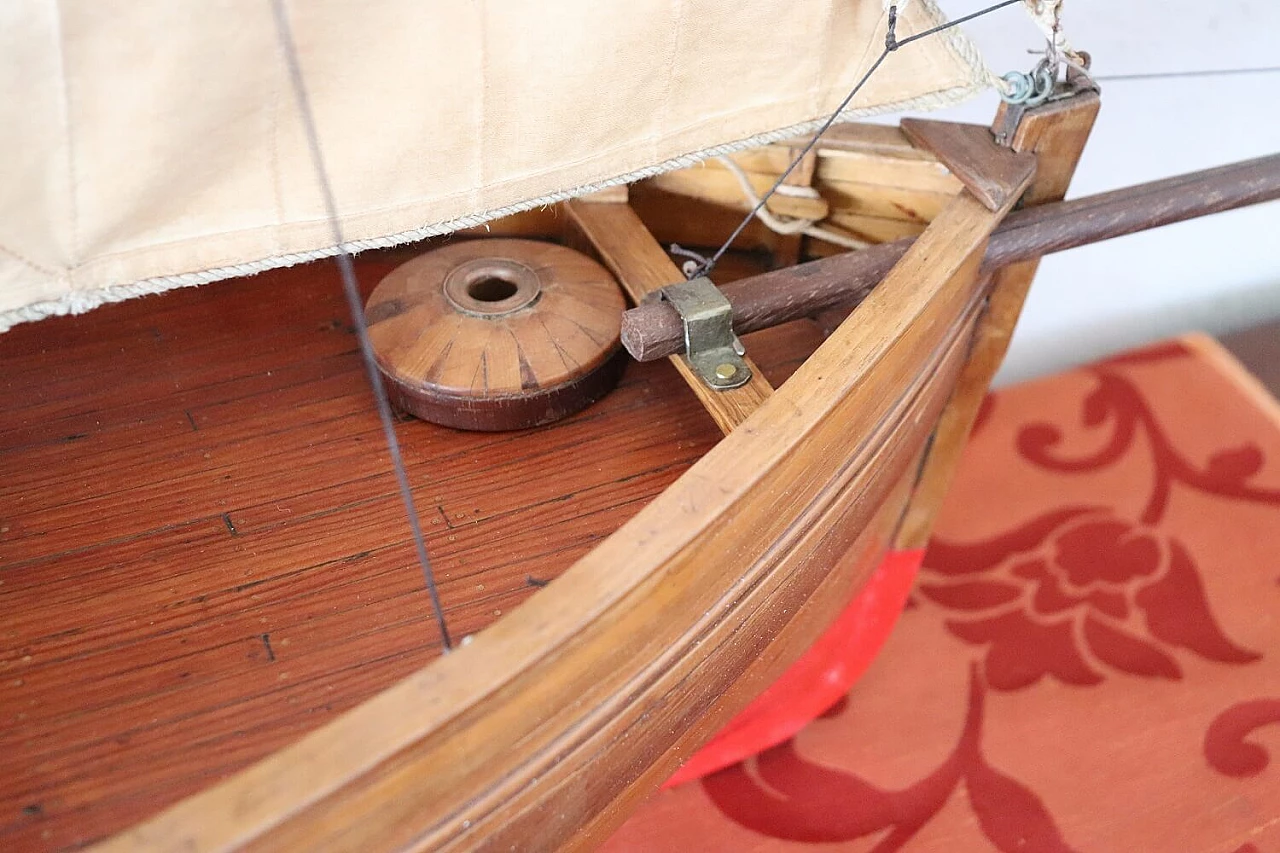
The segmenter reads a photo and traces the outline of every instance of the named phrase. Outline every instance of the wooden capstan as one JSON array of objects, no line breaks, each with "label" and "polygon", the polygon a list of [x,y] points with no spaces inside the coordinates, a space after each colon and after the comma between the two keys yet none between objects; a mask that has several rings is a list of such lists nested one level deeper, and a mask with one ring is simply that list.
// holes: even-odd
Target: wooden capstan
[{"label": "wooden capstan", "polygon": [[379,283],[367,305],[370,338],[380,368],[398,407],[423,419],[451,427],[476,430],[516,430],[553,422],[584,408],[612,388],[621,372],[619,332],[623,298],[611,275],[591,258],[559,245],[529,240],[495,239],[461,242],[433,250],[399,267]]}]

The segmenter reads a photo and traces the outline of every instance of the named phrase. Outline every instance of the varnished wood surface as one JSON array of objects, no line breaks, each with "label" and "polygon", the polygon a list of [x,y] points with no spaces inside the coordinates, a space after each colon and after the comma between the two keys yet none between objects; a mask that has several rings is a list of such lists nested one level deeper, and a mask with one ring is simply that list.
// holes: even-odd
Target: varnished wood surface
[{"label": "varnished wood surface", "polygon": [[[738,180],[730,170],[713,159],[697,166],[665,173],[649,179],[650,185],[657,189],[693,198],[742,211],[749,211],[754,204],[745,193]],[[810,219],[823,219],[829,214],[829,204],[820,196],[782,194],[770,197],[765,206],[773,213],[782,216]],[[776,180],[778,173],[744,171],[757,197],[763,197]]]},{"label": "varnished wood surface", "polygon": [[[933,154],[913,146],[898,127],[838,123],[823,136],[815,184],[831,204],[832,215],[824,225],[833,226],[870,243],[888,242],[918,235],[960,188],[961,184]],[[810,240],[807,248],[811,254],[821,256],[840,253],[838,247],[818,240]]]},{"label": "varnished wood surface", "polygon": [[[323,263],[101,308],[87,315],[20,327],[0,338],[0,643],[0,844],[5,851],[67,849],[119,830],[272,752],[417,669],[438,654],[438,643],[332,265]],[[408,420],[399,429],[452,630],[463,636],[493,622],[626,520],[712,445],[720,435],[668,365],[631,366],[616,393],[556,427],[514,434],[466,434]],[[750,341],[770,377],[780,382],[820,340],[812,326],[797,324]],[[359,257],[357,265],[365,292],[410,252]]]},{"label": "varnished wood surface", "polygon": [[[839,124],[829,129],[813,156],[788,177],[788,183],[816,188],[831,214],[823,226],[873,243],[917,235],[961,185],[931,153],[914,148],[898,128],[875,125]],[[660,242],[714,250],[742,219],[742,192],[724,171],[711,164],[682,171],[662,181],[647,180],[633,187],[630,201]],[[733,158],[761,190],[771,185],[808,141],[807,137],[733,154]],[[783,266],[796,259],[797,236],[773,233],[756,219],[735,239],[735,248],[766,248]],[[802,240],[805,254],[827,255],[844,250],[815,238]],[[705,191],[707,172],[710,180],[723,186],[718,196]],[[792,212],[822,215],[823,206]]]}]

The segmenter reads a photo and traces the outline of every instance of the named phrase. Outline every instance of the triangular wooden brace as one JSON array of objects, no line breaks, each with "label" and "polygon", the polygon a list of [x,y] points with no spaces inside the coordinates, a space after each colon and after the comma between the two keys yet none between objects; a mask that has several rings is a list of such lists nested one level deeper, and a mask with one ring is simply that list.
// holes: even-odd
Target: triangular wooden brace
[{"label": "triangular wooden brace", "polygon": [[931,152],[988,208],[994,211],[1002,207],[1011,194],[1019,191],[1036,169],[1036,156],[1028,152],[1017,152],[996,143],[990,130],[986,126],[910,118],[901,120],[901,128],[912,143]]}]

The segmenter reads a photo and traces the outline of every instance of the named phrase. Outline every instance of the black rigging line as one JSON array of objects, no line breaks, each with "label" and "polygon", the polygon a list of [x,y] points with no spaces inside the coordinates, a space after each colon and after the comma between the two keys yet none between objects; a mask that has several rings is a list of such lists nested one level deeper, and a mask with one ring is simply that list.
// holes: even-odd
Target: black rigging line
[{"label": "black rigging line", "polygon": [[1016,3],[1025,2],[1025,0],[1004,0],[985,8],[946,22],[930,29],[896,42],[894,49],[901,47],[928,36],[953,28],[962,24]]},{"label": "black rigging line", "polygon": [[416,551],[445,651],[453,648],[416,508],[395,430],[391,408],[374,356],[351,255],[347,251],[335,202],[288,18],[283,0],[272,0],[280,42],[289,70],[296,99],[302,119],[318,182],[325,204],[343,286],[361,351],[367,376],[374,395],[386,442],[399,487],[401,501],[406,512]]},{"label": "black rigging line", "polygon": [[839,117],[888,56],[898,49],[911,43],[946,30],[1024,0],[1004,0],[993,5],[900,40],[896,38],[897,6],[891,5],[888,12],[888,26],[884,49],[835,110],[823,123],[809,141],[712,256],[695,269],[689,278],[695,278],[709,274],[719,260],[745,228],[783,184],[785,180]]}]

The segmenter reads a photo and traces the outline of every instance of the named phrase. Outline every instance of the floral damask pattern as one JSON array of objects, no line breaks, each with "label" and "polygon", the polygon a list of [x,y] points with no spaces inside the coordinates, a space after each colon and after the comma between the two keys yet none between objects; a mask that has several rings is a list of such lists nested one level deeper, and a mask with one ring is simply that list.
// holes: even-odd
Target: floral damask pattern
[{"label": "floral damask pattern", "polygon": [[1122,357],[1101,364],[1092,369],[1098,385],[1083,403],[1082,422],[1086,428],[1098,428],[1110,423],[1111,437],[1098,451],[1075,458],[1059,455],[1054,449],[1062,442],[1063,431],[1054,424],[1034,423],[1023,428],[1017,439],[1018,452],[1025,458],[1045,468],[1066,473],[1078,473],[1103,468],[1125,457],[1139,437],[1145,438],[1154,462],[1155,474],[1141,522],[1154,525],[1163,517],[1173,487],[1177,482],[1194,489],[1226,497],[1280,505],[1280,489],[1260,488],[1249,483],[1261,470],[1264,459],[1261,449],[1253,442],[1220,449],[1200,468],[1181,456],[1135,383],[1115,368],[1123,365],[1183,356],[1185,351],[1169,346]]},{"label": "floral damask pattern", "polygon": [[1119,519],[1106,509],[1066,508],[1046,513],[996,538],[964,545],[935,540],[929,553],[920,593],[952,614],[945,624],[951,633],[966,642],[983,647],[987,681],[996,689],[1013,690],[1034,684],[1047,674],[1069,685],[1099,684],[1108,668],[1140,676],[1178,679],[1182,673],[1173,651],[1180,648],[1221,663],[1248,663],[1260,656],[1229,641],[1213,618],[1197,568],[1184,546],[1159,531]]},{"label": "floral damask pattern", "polygon": [[959,787],[963,787],[984,834],[1004,853],[1029,850],[1050,853],[1070,851],[1051,815],[1034,792],[987,762],[981,746],[986,689],[976,668],[971,674],[966,720],[960,740],[949,756],[930,774],[906,788],[892,791],[879,788],[853,773],[827,768],[805,760],[790,741],[703,780],[704,790],[722,812],[735,821],[764,835],[814,843],[837,842],[884,834],[874,849],[879,853],[898,850],[943,808]]},{"label": "floral damask pattern", "polygon": [[1270,757],[1263,747],[1246,739],[1257,729],[1266,725],[1280,723],[1280,699],[1270,698],[1243,702],[1232,706],[1215,718],[1206,733],[1204,741],[1204,753],[1211,766],[1224,775],[1238,777],[1252,776],[1262,772],[1269,765]]},{"label": "floral damask pattern", "polygon": [[[879,851],[899,850],[963,790],[982,833],[1000,851],[1055,851],[1072,849],[1041,797],[1027,784],[993,765],[983,753],[984,708],[990,691],[1012,693],[1053,681],[1075,691],[1096,686],[1115,676],[1170,682],[1183,681],[1190,661],[1237,667],[1260,662],[1263,653],[1237,642],[1219,620],[1192,550],[1162,525],[1176,488],[1215,496],[1225,501],[1280,507],[1280,490],[1257,483],[1266,455],[1255,442],[1227,443],[1197,463],[1180,451],[1128,369],[1187,357],[1192,352],[1179,342],[1112,359],[1091,368],[1094,387],[1081,401],[1079,426],[1032,420],[1017,429],[1012,450],[1031,467],[1068,476],[1100,471],[1142,453],[1150,460],[1151,480],[1137,494],[1140,510],[1131,515],[1111,505],[1061,505],[1020,521],[998,534],[974,541],[934,539],[912,603],[916,613],[936,613],[947,632],[973,651],[964,731],[948,757],[925,777],[898,789],[880,788],[854,772],[813,763],[789,742],[702,781],[703,791],[723,814],[742,827],[773,838],[814,844],[867,839]],[[1210,721],[1203,742],[1204,761],[1223,777],[1242,778],[1266,772],[1270,755],[1252,737],[1259,728],[1280,722],[1280,698],[1263,698],[1233,704]],[[1073,455],[1065,436],[1085,434],[1090,451]],[[976,429],[983,431],[997,406],[993,395],[982,408]],[[1237,842],[1237,853],[1259,850],[1253,842]]]},{"label": "floral damask pattern", "polygon": [[1124,365],[1181,357],[1186,351],[1174,344],[1107,361],[1092,369],[1097,386],[1083,401],[1081,419],[1085,429],[1110,428],[1110,436],[1100,449],[1076,458],[1056,452],[1064,431],[1054,423],[1034,422],[1021,428],[1016,438],[1019,455],[1038,466],[1065,473],[1092,471],[1117,463],[1143,439],[1155,463],[1150,495],[1138,520],[1123,519],[1107,508],[1065,507],[1049,511],[997,537],[974,543],[932,542],[919,592],[955,615],[946,622],[949,631],[966,642],[985,647],[986,676],[993,688],[1011,690],[1026,687],[1048,674],[1068,685],[1099,684],[1108,668],[1139,676],[1179,679],[1182,671],[1172,651],[1182,648],[1219,663],[1249,663],[1260,656],[1230,641],[1213,618],[1196,564],[1185,546],[1155,526],[1165,513],[1174,484],[1237,499],[1280,505],[1280,490],[1255,487],[1247,482],[1262,470],[1262,449],[1251,443],[1218,451],[1201,469],[1180,455],[1136,384],[1118,369]]}]

